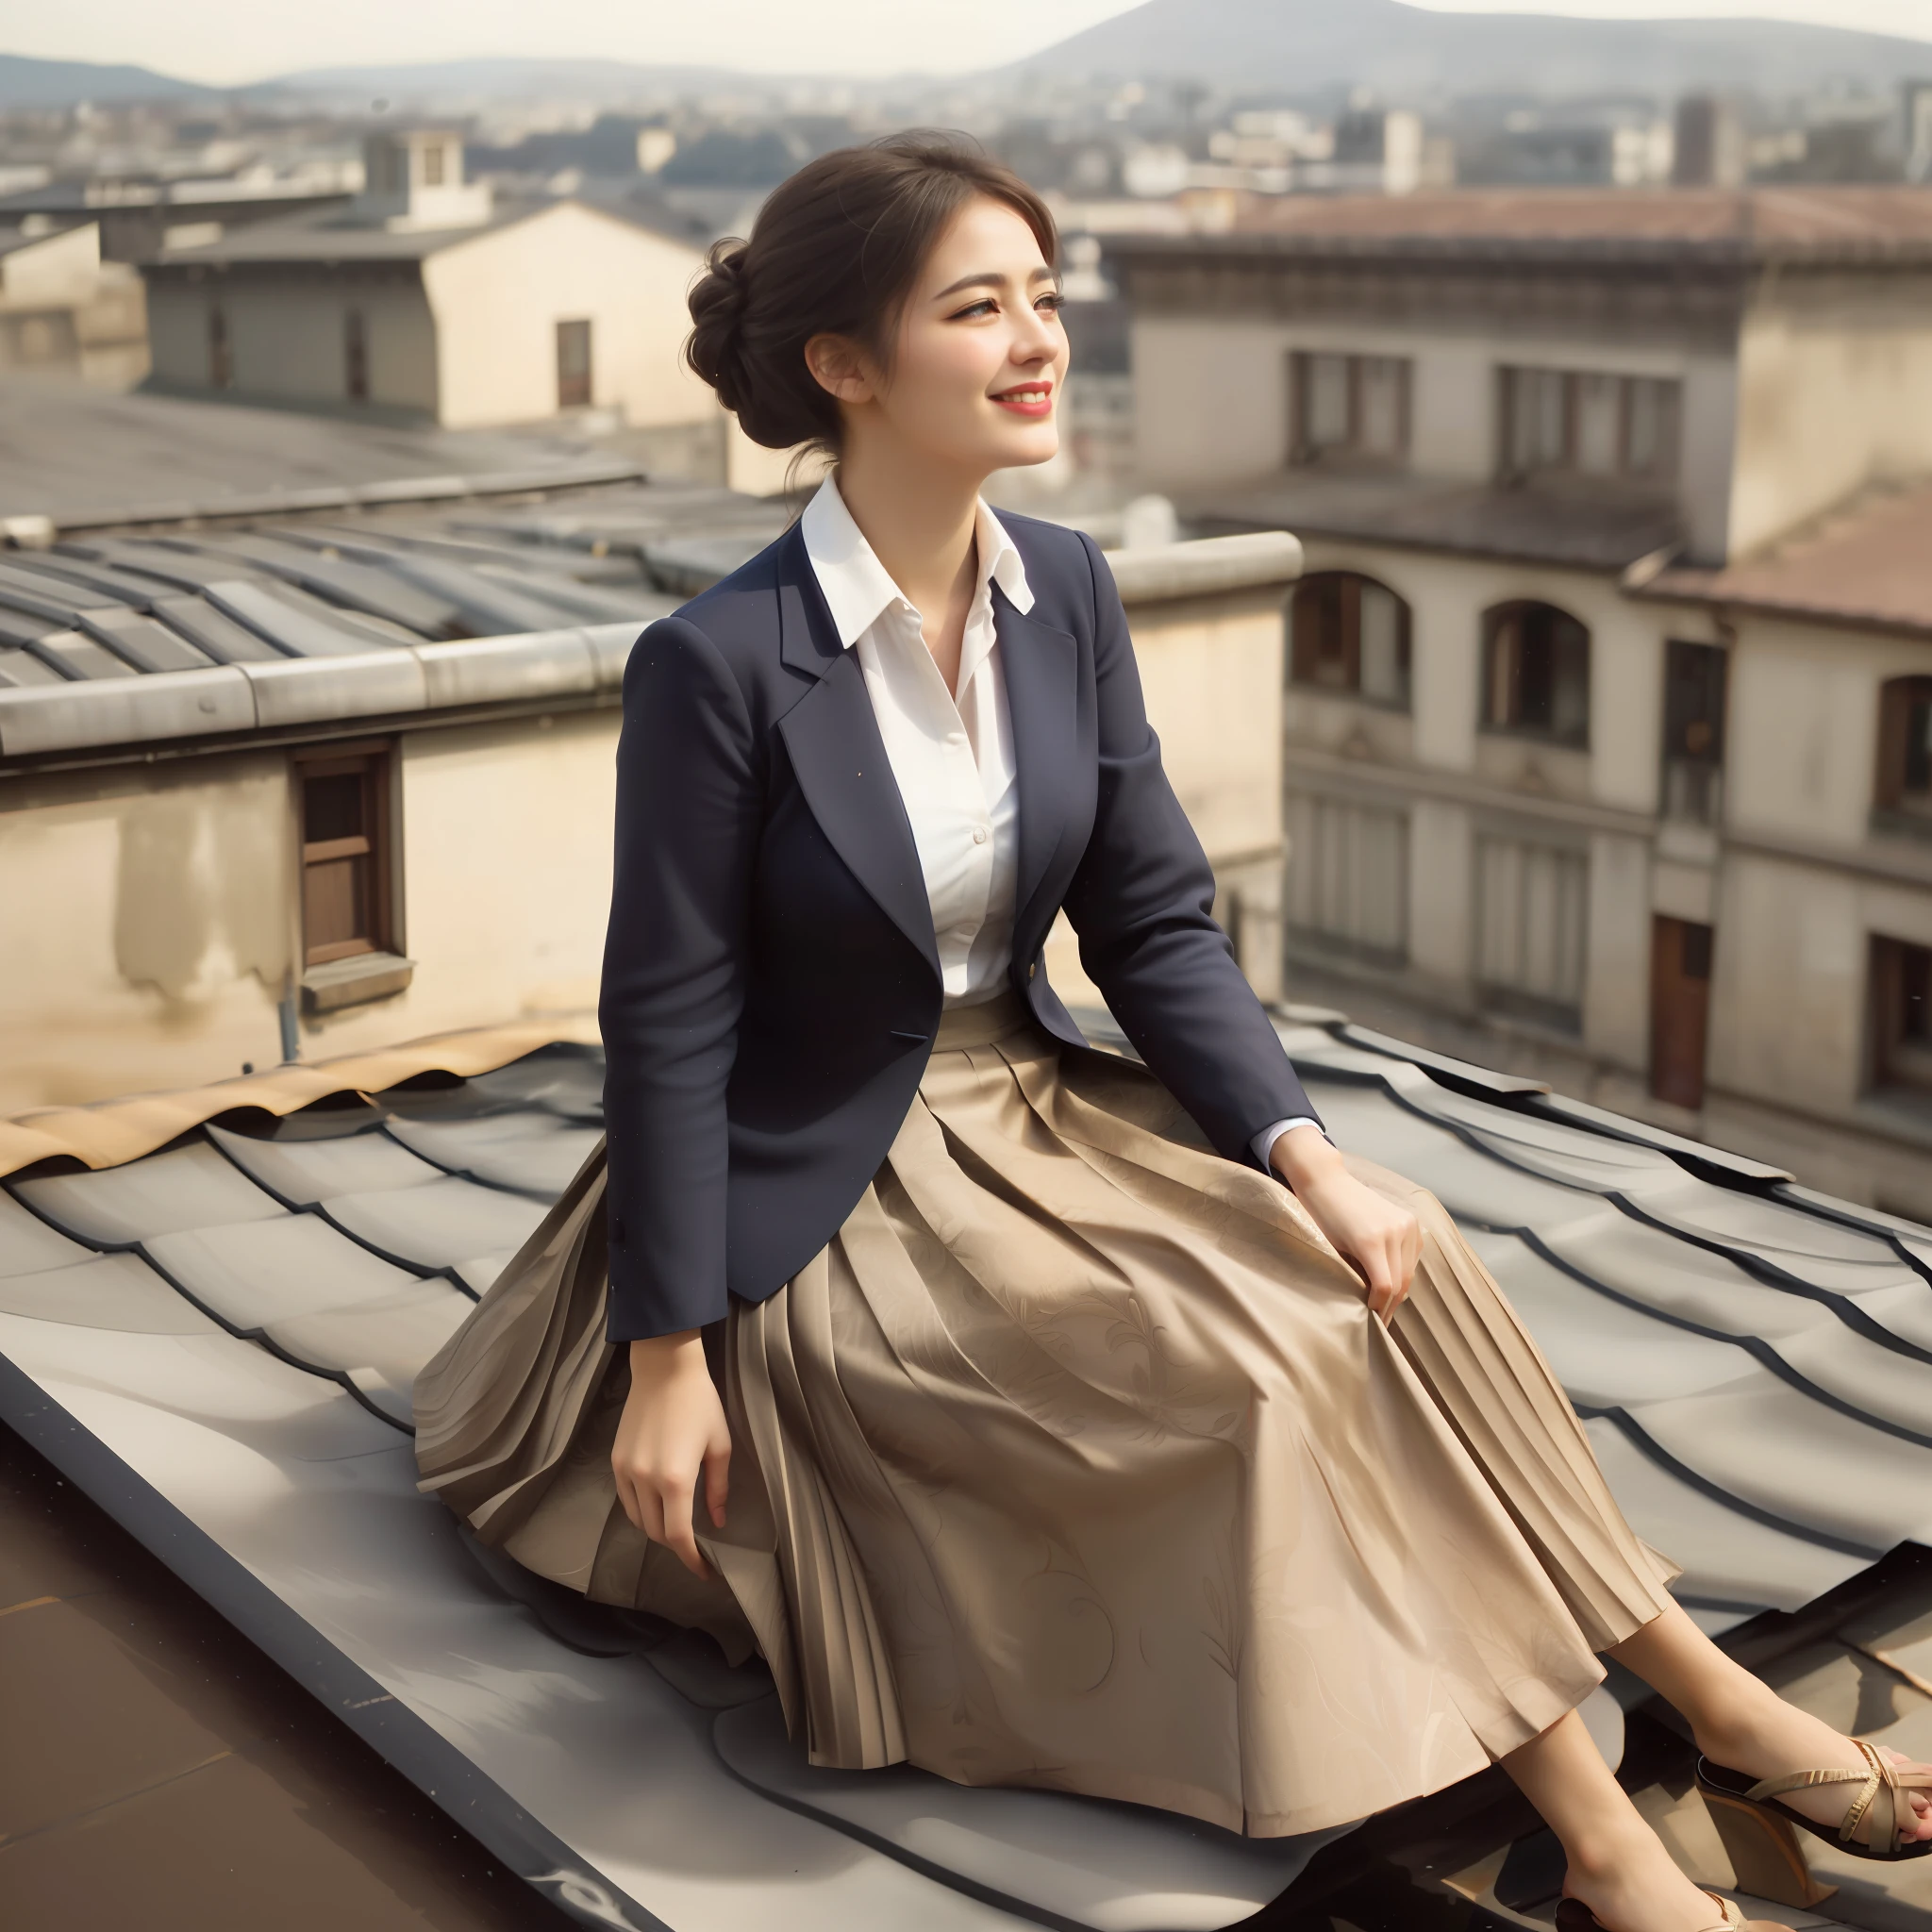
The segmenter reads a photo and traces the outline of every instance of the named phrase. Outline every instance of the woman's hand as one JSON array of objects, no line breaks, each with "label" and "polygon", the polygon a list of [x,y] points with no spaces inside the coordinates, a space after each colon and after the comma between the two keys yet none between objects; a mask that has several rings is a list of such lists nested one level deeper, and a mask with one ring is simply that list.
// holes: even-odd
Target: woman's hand
[{"label": "woman's hand", "polygon": [[631,1387],[616,1434],[611,1460],[618,1497],[627,1516],[647,1537],[672,1550],[693,1574],[708,1580],[714,1574],[695,1541],[693,1511],[700,1475],[711,1524],[724,1526],[731,1443],[724,1409],[707,1365],[698,1329],[629,1343]]},{"label": "woman's hand", "polygon": [[1320,1129],[1310,1124],[1292,1128],[1276,1138],[1269,1161],[1338,1251],[1363,1276],[1369,1308],[1387,1323],[1407,1296],[1420,1257],[1421,1230],[1415,1216],[1356,1179]]}]

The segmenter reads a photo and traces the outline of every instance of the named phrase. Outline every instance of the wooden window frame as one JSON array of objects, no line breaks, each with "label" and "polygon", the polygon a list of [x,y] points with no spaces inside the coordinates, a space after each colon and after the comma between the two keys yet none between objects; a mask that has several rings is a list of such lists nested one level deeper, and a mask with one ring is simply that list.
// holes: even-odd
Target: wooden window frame
[{"label": "wooden window frame", "polygon": [[[594,401],[595,342],[592,317],[568,317],[557,319],[554,333],[557,395],[557,406],[559,412],[571,408],[591,407]],[[566,392],[564,359],[565,330],[578,328],[583,331],[584,367],[581,373],[581,394]]]},{"label": "wooden window frame", "polygon": [[[1287,679],[1291,689],[1350,699],[1381,709],[1409,715],[1413,708],[1413,613],[1408,602],[1381,580],[1353,570],[1313,572],[1294,584],[1284,602]],[[1361,596],[1366,586],[1380,590],[1393,599],[1399,615],[1398,656],[1404,674],[1404,696],[1400,702],[1364,695],[1361,689]],[[1305,595],[1332,586],[1340,588],[1342,641],[1343,683],[1332,685],[1306,673],[1309,658],[1303,651],[1300,614]]]},{"label": "wooden window frame", "polygon": [[[305,970],[352,958],[397,952],[393,902],[393,816],[391,795],[393,743],[386,739],[327,746],[297,754],[291,760],[297,819],[298,888]],[[310,941],[308,874],[311,866],[355,857],[367,857],[367,931],[341,941]],[[307,824],[307,784],[310,779],[355,774],[364,776],[364,832],[331,841],[309,841]]]},{"label": "wooden window frame", "polygon": [[[1583,476],[1579,465],[1579,419],[1582,377],[1605,375],[1618,383],[1616,471],[1610,475],[1589,478],[1598,483],[1674,485],[1681,471],[1682,379],[1671,376],[1652,377],[1601,370],[1554,370],[1539,365],[1499,364],[1497,395],[1498,476],[1507,483],[1519,485],[1538,476]],[[1522,383],[1525,377],[1555,377],[1562,384],[1560,459],[1553,464],[1520,463],[1516,455]],[[1640,471],[1632,460],[1636,386],[1640,383],[1655,384],[1667,393],[1657,462]]]},{"label": "wooden window frame", "polygon": [[1907,1024],[1908,997],[1932,1007],[1932,947],[1887,935],[1869,935],[1868,1080],[1873,1091],[1932,1104],[1932,1013],[1918,1016],[1924,1031],[1914,1035]]},{"label": "wooden window frame", "polygon": [[[1343,462],[1398,469],[1407,465],[1410,454],[1413,407],[1413,358],[1401,356],[1367,356],[1357,352],[1298,349],[1290,352],[1290,382],[1289,466],[1302,467],[1338,458]],[[1346,364],[1347,432],[1344,441],[1315,445],[1308,440],[1309,392],[1312,361],[1336,356]],[[1362,447],[1364,408],[1365,364],[1371,360],[1391,362],[1398,369],[1397,445],[1393,452],[1369,452]]]},{"label": "wooden window frame", "polygon": [[[1591,748],[1593,721],[1591,682],[1594,643],[1591,629],[1571,611],[1541,599],[1514,599],[1491,607],[1482,613],[1480,729],[1487,733],[1521,738],[1587,754]],[[1571,736],[1557,729],[1521,722],[1521,670],[1519,666],[1512,687],[1517,693],[1516,718],[1497,717],[1495,705],[1498,684],[1497,656],[1502,644],[1504,629],[1509,615],[1533,609],[1550,610],[1577,626],[1583,638],[1584,707],[1581,730]]]},{"label": "wooden window frame", "polygon": [[1878,812],[1932,820],[1932,782],[1923,791],[1907,787],[1911,754],[1909,732],[1913,712],[1920,705],[1932,704],[1932,676],[1908,675],[1887,680],[1880,686],[1874,805]]},{"label": "wooden window frame", "polygon": [[370,394],[368,325],[366,313],[360,307],[353,306],[343,311],[344,390],[348,401],[366,402]]}]

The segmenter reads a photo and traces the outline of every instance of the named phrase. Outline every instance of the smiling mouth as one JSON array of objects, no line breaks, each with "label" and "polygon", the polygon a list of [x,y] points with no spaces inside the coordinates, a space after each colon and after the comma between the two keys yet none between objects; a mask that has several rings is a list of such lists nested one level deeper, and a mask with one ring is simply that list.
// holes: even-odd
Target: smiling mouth
[{"label": "smiling mouth", "polygon": [[1054,385],[1049,381],[1019,385],[992,395],[991,399],[1002,407],[1026,416],[1042,417],[1051,411]]}]

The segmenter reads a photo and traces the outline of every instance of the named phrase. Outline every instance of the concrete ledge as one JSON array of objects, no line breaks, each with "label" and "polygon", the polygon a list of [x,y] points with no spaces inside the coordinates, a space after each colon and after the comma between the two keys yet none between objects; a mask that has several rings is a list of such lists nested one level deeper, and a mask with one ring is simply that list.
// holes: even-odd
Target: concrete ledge
[{"label": "concrete ledge", "polygon": [[424,668],[411,648],[399,648],[337,658],[295,658],[239,666],[254,693],[256,728],[324,722],[422,709],[427,703]]},{"label": "concrete ledge", "polygon": [[0,757],[8,758],[105,744],[174,739],[253,728],[258,719],[249,682],[239,666],[144,675],[130,671],[126,676],[0,690]]},{"label": "concrete ledge", "polygon": [[591,653],[596,668],[598,687],[604,689],[621,689],[631,649],[644,629],[659,616],[669,614],[677,607],[674,599],[659,599],[663,608],[636,623],[609,624],[587,626],[582,633]]},{"label": "concrete ledge", "polygon": [[1299,539],[1285,531],[1264,531],[1105,553],[1124,603],[1128,606],[1291,583],[1303,574],[1303,550]]},{"label": "concrete ledge", "polygon": [[303,1009],[309,1014],[321,1014],[391,995],[407,989],[412,980],[414,960],[383,952],[358,955],[307,968],[301,982]]},{"label": "concrete ledge", "polygon": [[416,645],[410,649],[422,668],[425,704],[430,708],[504,701],[525,701],[594,691],[599,685],[598,666],[583,629],[575,628],[549,632]]}]

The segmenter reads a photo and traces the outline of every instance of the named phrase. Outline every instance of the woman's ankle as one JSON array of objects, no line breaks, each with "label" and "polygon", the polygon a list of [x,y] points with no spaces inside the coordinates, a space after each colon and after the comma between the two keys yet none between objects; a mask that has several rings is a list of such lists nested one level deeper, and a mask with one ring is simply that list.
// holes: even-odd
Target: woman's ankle
[{"label": "woman's ankle", "polygon": [[1668,1858],[1668,1853],[1648,1824],[1633,1812],[1627,1818],[1607,1817],[1562,1842],[1571,1879],[1585,1885],[1606,1882],[1627,1874],[1652,1857]]}]

